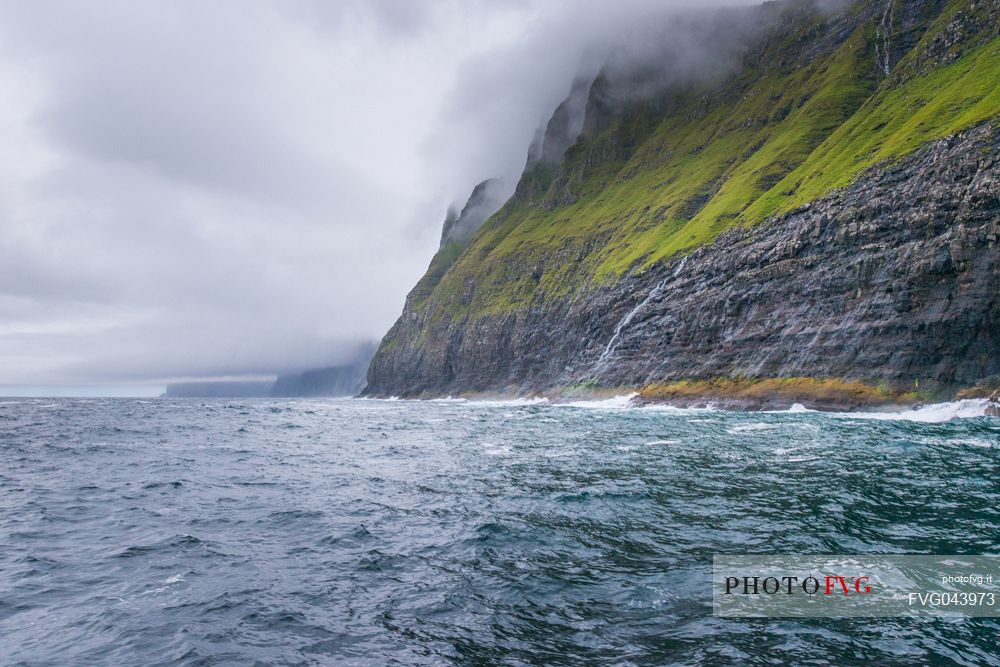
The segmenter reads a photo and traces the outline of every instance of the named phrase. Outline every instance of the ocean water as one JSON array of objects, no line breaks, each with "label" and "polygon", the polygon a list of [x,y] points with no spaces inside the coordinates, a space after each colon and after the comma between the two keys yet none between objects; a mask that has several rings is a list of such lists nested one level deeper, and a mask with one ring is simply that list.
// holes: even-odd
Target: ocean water
[{"label": "ocean water", "polygon": [[341,400],[249,401],[43,399],[0,401],[0,665],[428,664],[509,665],[810,665],[1000,665],[1000,621],[989,619],[748,620],[712,618],[709,582],[711,555],[719,553],[995,553],[1000,551],[1000,420],[981,418],[981,403],[936,407],[905,415],[827,415],[800,411],[766,414],[621,408],[621,401],[575,405]]}]

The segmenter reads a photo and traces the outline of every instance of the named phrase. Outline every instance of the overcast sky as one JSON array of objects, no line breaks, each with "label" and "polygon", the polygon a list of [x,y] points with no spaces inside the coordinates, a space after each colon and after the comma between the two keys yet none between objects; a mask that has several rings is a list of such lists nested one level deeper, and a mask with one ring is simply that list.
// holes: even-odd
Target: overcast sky
[{"label": "overcast sky", "polygon": [[423,272],[436,247],[445,210],[488,176],[517,177],[533,132],[565,95],[585,56],[679,3],[648,0],[252,0],[105,0],[94,2],[0,2],[0,302],[0,385],[162,382],[169,379],[264,374],[335,363],[342,342],[379,338],[398,316],[406,293]]}]

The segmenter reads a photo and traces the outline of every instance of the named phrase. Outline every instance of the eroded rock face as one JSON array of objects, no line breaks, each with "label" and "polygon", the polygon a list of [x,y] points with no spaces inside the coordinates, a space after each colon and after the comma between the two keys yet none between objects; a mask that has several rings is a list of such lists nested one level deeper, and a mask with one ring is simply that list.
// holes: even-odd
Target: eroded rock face
[{"label": "eroded rock face", "polygon": [[873,169],[849,187],[806,208],[753,227],[728,231],[711,244],[592,293],[470,322],[462,319],[426,321],[421,313],[408,310],[391,331],[369,370],[369,394],[440,395],[476,391],[528,392],[564,387],[590,381],[603,386],[631,386],[660,381],[725,377],[837,377],[883,382],[893,387],[945,390],[969,386],[1000,371],[1000,136],[994,126],[984,126],[925,147],[895,166]]}]

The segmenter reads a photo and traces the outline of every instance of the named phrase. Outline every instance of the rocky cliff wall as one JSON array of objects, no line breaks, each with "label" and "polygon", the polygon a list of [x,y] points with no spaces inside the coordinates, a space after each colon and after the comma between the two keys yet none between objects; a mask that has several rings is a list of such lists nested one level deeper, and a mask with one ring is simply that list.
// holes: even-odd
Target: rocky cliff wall
[{"label": "rocky cliff wall", "polygon": [[529,310],[480,317],[472,321],[432,321],[434,311],[404,313],[369,370],[369,394],[439,395],[481,391],[519,393],[559,390],[576,385],[615,387],[683,379],[730,377],[810,377],[856,379],[896,387],[948,392],[1000,372],[1000,138],[995,125],[991,124],[931,144],[895,165],[878,165],[849,186],[804,208],[754,226],[728,230],[713,243],[592,293]]}]

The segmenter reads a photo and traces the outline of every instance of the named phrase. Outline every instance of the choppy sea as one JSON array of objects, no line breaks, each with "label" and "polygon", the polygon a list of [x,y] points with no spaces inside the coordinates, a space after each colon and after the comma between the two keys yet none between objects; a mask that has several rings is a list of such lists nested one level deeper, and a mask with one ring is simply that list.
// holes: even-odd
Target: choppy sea
[{"label": "choppy sea", "polygon": [[844,553],[977,554],[1000,552],[1000,420],[984,418],[980,402],[936,406],[903,414],[736,413],[666,409],[625,409],[623,400],[560,406],[537,402],[254,400],[0,399],[0,664],[7,665],[867,665],[1000,665],[1000,622],[994,619],[729,619],[712,617],[709,581],[712,554]]}]

